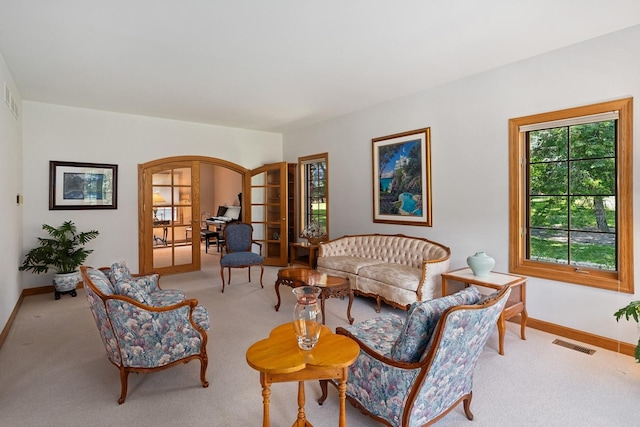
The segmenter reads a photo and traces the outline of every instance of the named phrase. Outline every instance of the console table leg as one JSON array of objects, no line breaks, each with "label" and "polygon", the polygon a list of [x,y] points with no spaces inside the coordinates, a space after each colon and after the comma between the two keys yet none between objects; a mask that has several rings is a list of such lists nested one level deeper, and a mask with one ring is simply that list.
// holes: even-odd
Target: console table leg
[{"label": "console table leg", "polygon": [[528,314],[525,308],[523,310],[521,313],[521,338],[522,340],[526,340],[525,333],[526,325],[528,318]]}]

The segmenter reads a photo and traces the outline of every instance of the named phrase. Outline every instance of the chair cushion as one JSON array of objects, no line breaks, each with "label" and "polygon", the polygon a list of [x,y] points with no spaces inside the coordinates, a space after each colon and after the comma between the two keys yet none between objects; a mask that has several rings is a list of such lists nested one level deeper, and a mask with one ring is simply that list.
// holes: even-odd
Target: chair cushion
[{"label": "chair cushion", "polygon": [[392,358],[399,361],[408,362],[418,362],[422,356],[428,349],[428,344],[431,340],[432,335],[443,312],[447,309],[453,306],[475,304],[480,300],[481,295],[477,288],[472,286],[464,289],[452,295],[427,301],[416,302],[411,305],[407,313],[407,317],[403,328],[392,351]]},{"label": "chair cushion", "polygon": [[378,353],[391,358],[391,351],[396,342],[403,327],[404,319],[396,314],[391,313],[384,315],[375,317],[356,323],[354,325],[343,327],[356,338]]},{"label": "chair cushion", "polygon": [[226,255],[220,259],[220,263],[221,267],[242,267],[261,264],[263,261],[263,257],[258,254],[251,252],[233,252]]},{"label": "chair cushion", "polygon": [[133,279],[129,280],[120,280],[116,282],[114,286],[115,288],[116,294],[128,297],[141,303],[148,305],[153,305],[153,301],[151,297],[144,288],[145,284],[144,280],[138,280]]}]

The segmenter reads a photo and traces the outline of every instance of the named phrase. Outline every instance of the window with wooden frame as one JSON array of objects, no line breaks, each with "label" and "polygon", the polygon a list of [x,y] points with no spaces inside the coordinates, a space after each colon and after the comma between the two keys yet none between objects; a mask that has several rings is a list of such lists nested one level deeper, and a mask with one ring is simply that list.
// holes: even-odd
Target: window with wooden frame
[{"label": "window with wooden frame", "polygon": [[300,232],[313,224],[317,224],[325,233],[328,237],[329,231],[329,225],[328,214],[329,210],[328,173],[328,152],[314,155],[302,157],[298,158],[298,169],[300,174],[299,187],[300,214],[299,221]]},{"label": "window with wooden frame", "polygon": [[634,293],[633,277],[632,106],[632,97],[619,100],[518,118],[509,120],[510,168],[510,271],[519,274],[629,293]]}]

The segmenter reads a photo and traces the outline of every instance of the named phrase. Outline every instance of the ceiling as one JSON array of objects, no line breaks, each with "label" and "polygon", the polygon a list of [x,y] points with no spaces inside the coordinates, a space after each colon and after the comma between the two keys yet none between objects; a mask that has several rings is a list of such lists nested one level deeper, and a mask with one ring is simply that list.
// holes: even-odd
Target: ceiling
[{"label": "ceiling", "polygon": [[640,24],[640,0],[269,0],[55,0],[0,0],[0,51],[24,100],[252,129],[281,132],[329,119],[568,45]]}]

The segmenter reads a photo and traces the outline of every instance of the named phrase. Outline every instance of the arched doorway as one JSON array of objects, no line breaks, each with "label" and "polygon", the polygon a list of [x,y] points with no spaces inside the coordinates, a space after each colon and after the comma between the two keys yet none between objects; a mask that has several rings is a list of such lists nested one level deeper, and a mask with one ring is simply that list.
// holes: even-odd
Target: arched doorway
[{"label": "arched doorway", "polygon": [[[277,163],[250,170],[222,159],[202,156],[176,156],[151,161],[138,166],[138,183],[139,201],[138,212],[139,234],[139,266],[142,273],[154,271],[164,274],[169,274],[201,270],[200,228],[207,226],[204,220],[211,214],[216,215],[218,206],[241,203],[237,195],[243,194],[240,220],[251,223],[254,227],[254,238],[262,244],[266,265],[285,265],[287,258],[287,223],[286,206],[287,196],[286,163]],[[216,193],[219,197],[211,197],[211,193]]]},{"label": "arched doorway", "polygon": [[[249,170],[237,164],[213,157],[195,156],[178,156],[159,159],[138,165],[138,251],[140,271],[144,273],[155,271],[164,274],[180,273],[201,270],[200,230],[204,213],[215,215],[217,206],[213,205],[217,201],[221,204],[238,204],[227,195],[242,193]],[[216,198],[211,197],[212,180],[218,181],[215,187],[224,189],[223,196]],[[201,182],[203,173],[205,182]],[[203,188],[208,190],[203,195]]]}]

